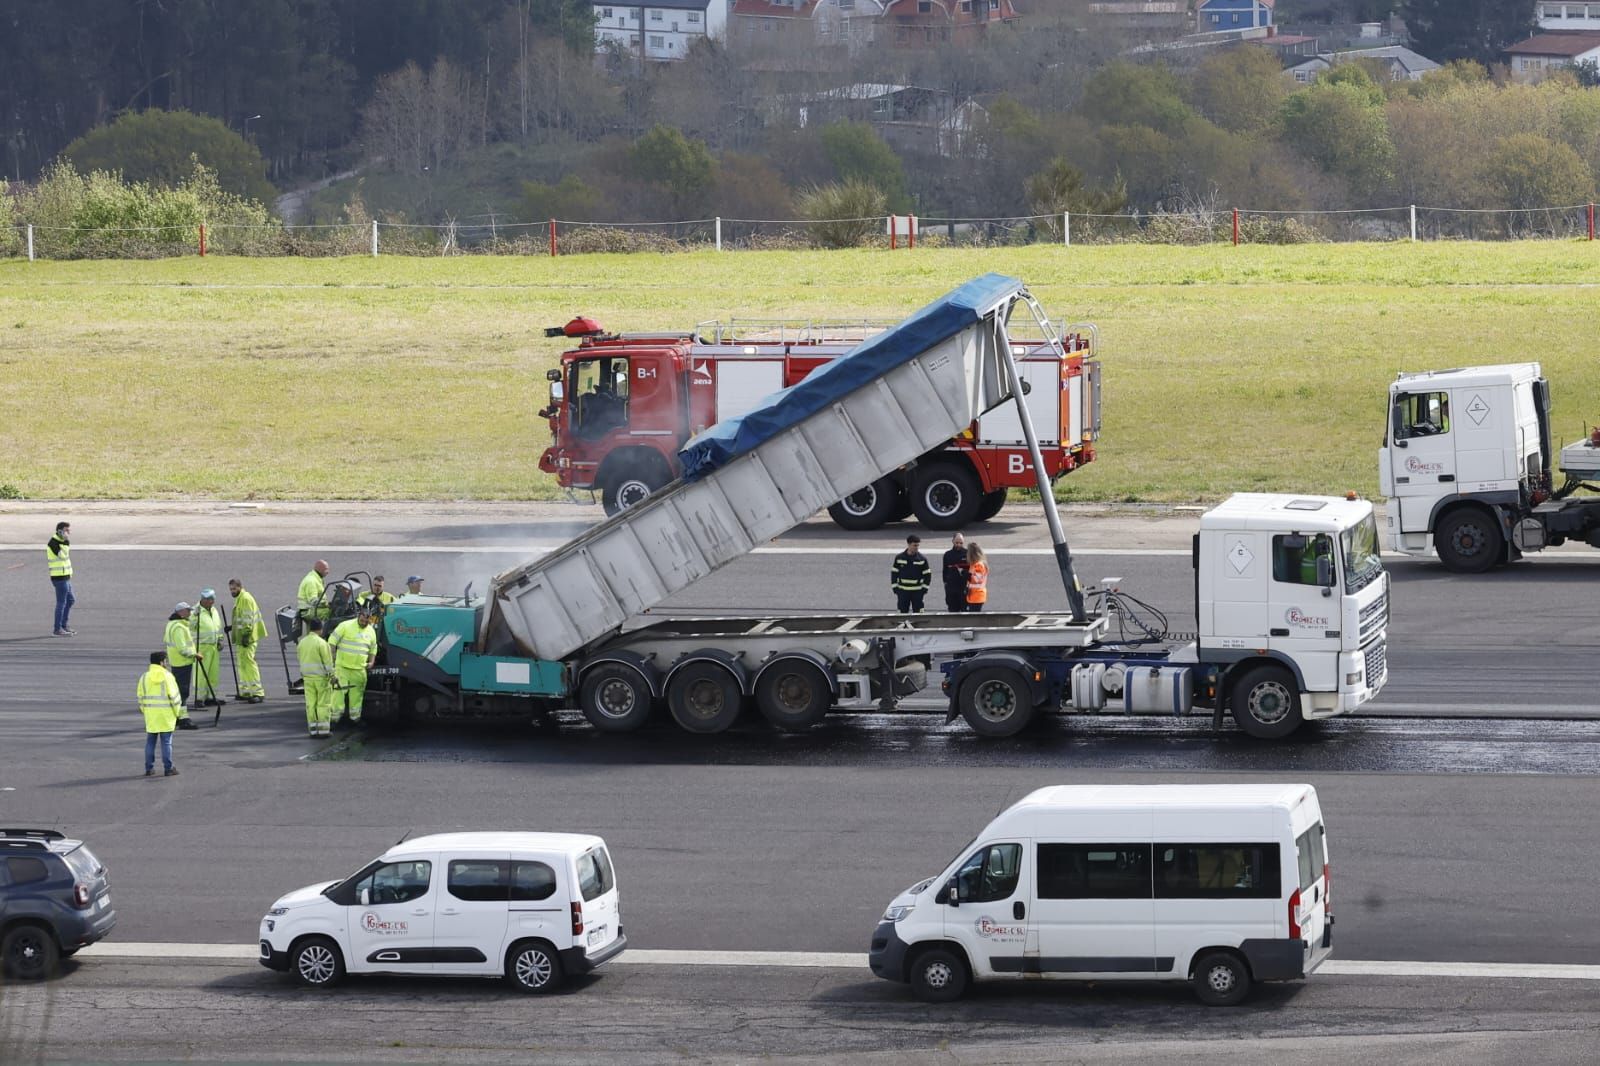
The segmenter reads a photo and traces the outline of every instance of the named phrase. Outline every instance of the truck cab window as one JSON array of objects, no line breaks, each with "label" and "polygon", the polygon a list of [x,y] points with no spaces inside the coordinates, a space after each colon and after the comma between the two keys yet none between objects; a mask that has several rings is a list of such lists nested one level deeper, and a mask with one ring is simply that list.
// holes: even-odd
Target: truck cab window
[{"label": "truck cab window", "polygon": [[626,358],[607,358],[582,360],[574,364],[573,375],[571,427],[574,434],[581,438],[596,439],[615,429],[625,426],[628,422],[629,364]]},{"label": "truck cab window", "polygon": [[[1273,537],[1273,562],[1274,580],[1283,583],[1330,587],[1333,583],[1333,541],[1331,535],[1318,533],[1310,535],[1280,534]],[[1322,560],[1326,560],[1326,566],[1318,566]]]},{"label": "truck cab window", "polygon": [[985,847],[970,857],[956,874],[960,902],[990,902],[1008,899],[1015,893],[1020,871],[1021,846],[1017,844],[998,844]]},{"label": "truck cab window", "polygon": [[1444,434],[1450,430],[1449,407],[1449,396],[1448,392],[1439,392],[1402,394],[1397,397],[1393,413],[1394,439],[1399,440]]}]

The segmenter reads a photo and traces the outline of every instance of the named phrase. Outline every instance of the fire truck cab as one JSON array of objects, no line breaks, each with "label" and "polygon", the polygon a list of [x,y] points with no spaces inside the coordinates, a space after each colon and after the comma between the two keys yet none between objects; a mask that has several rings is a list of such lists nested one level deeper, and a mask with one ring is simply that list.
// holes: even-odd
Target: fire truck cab
[{"label": "fire truck cab", "polygon": [[[580,345],[562,355],[560,368],[549,370],[549,403],[539,414],[548,420],[552,441],[538,465],[565,489],[598,492],[608,515],[634,505],[681,475],[678,450],[696,434],[723,419],[745,413],[767,395],[794,384],[875,332],[872,327],[809,327],[710,323],[685,333],[607,334],[592,319],[580,318],[547,334],[577,338]],[[965,433],[828,508],[833,521],[846,529],[870,529],[914,515],[929,529],[953,530],[998,514],[1010,488],[1033,485],[1032,469],[1017,412],[1006,406],[973,423]],[[1029,406],[1052,480],[1092,460],[1100,426],[1100,366],[1094,359],[1092,327],[1065,334],[1060,351],[1043,341],[1018,343]]]}]

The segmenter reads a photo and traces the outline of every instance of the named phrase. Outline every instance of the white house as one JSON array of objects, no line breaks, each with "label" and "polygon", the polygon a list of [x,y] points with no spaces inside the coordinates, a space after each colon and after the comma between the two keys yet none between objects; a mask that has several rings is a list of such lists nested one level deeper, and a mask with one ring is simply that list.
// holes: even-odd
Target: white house
[{"label": "white house", "polygon": [[1581,64],[1591,60],[1600,62],[1600,32],[1568,32],[1540,34],[1505,49],[1513,75],[1517,80],[1528,80],[1540,77],[1546,70]]},{"label": "white house", "polygon": [[1547,31],[1580,30],[1600,30],[1600,2],[1539,2],[1536,12],[1540,29]]},{"label": "white house", "polygon": [[642,48],[644,58],[655,61],[670,62],[684,59],[695,41],[706,38],[720,41],[726,38],[728,0],[651,0],[647,3],[630,5],[593,0],[597,49],[615,47],[629,54],[639,54]]}]

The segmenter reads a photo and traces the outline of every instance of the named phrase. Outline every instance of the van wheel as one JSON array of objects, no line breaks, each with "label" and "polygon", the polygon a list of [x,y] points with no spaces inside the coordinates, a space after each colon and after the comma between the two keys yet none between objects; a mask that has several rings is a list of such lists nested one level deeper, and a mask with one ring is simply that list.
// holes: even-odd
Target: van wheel
[{"label": "van wheel", "polygon": [[986,522],[997,516],[1003,508],[1007,501],[1008,489],[1002,488],[984,494],[974,518],[974,522]]},{"label": "van wheel", "polygon": [[742,693],[738,682],[727,669],[714,662],[700,662],[687,665],[674,674],[667,688],[668,707],[673,719],[686,731],[703,734],[718,733],[727,730],[737,718],[742,706]]},{"label": "van wheel", "polygon": [[983,496],[981,484],[970,463],[963,459],[930,462],[916,468],[911,496],[913,510],[921,524],[930,530],[958,530],[973,521],[981,505]]},{"label": "van wheel", "polygon": [[1241,958],[1229,952],[1215,951],[1203,955],[1196,963],[1193,975],[1193,985],[1198,998],[1207,1006],[1232,1006],[1241,1003],[1249,994],[1252,982],[1249,970]]},{"label": "van wheel", "polygon": [[758,679],[755,692],[756,706],[769,723],[781,732],[805,732],[822,720],[832,704],[832,685],[822,670],[809,660],[791,657],[769,664]]},{"label": "van wheel", "polygon": [[884,477],[856,491],[828,508],[828,514],[835,524],[844,529],[854,531],[875,530],[892,520],[900,506],[902,492],[893,478]]},{"label": "van wheel", "polygon": [[1467,507],[1451,512],[1436,527],[1434,541],[1436,553],[1442,564],[1451,571],[1463,573],[1484,573],[1504,559],[1505,543],[1497,518],[1493,513],[1474,507]]},{"label": "van wheel", "polygon": [[514,946],[507,954],[505,980],[520,991],[535,994],[548,992],[559,986],[563,979],[563,971],[558,954],[549,944],[542,941],[531,941]]},{"label": "van wheel", "polygon": [[910,983],[914,996],[925,1002],[951,1002],[960,998],[965,994],[969,979],[965,961],[956,951],[941,947],[932,947],[917,955],[910,972]]},{"label": "van wheel", "polygon": [[15,926],[6,933],[0,944],[0,960],[4,973],[19,981],[36,981],[54,977],[59,969],[60,957],[59,946],[50,930],[40,925],[27,923]]},{"label": "van wheel", "polygon": [[1259,666],[1245,672],[1232,687],[1230,699],[1231,711],[1238,726],[1249,735],[1261,739],[1281,739],[1295,732],[1303,723],[1298,687],[1292,675],[1281,667]]},{"label": "van wheel", "polygon": [[315,988],[327,988],[336,985],[343,977],[345,969],[340,952],[336,944],[328,938],[318,936],[305,938],[291,949],[290,970],[299,984]]},{"label": "van wheel", "polygon": [[975,733],[988,737],[1010,737],[1021,731],[1032,718],[1034,711],[1031,689],[1019,673],[1009,667],[984,667],[972,671],[964,678],[958,691],[957,708]]},{"label": "van wheel", "polygon": [[610,733],[630,732],[642,726],[651,714],[653,693],[638,671],[622,664],[610,663],[595,667],[584,675],[579,696],[579,706],[586,719],[598,730]]}]

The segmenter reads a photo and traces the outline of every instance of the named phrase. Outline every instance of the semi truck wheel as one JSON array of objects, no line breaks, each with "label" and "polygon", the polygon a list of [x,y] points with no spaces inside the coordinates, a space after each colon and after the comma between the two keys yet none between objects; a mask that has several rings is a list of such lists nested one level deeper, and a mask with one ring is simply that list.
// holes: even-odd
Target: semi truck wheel
[{"label": "semi truck wheel", "polygon": [[1452,511],[1441,520],[1435,530],[1435,550],[1442,564],[1451,571],[1465,573],[1482,573],[1492,568],[1504,558],[1504,539],[1497,519],[1491,512],[1471,507]]},{"label": "semi truck wheel", "polygon": [[1008,489],[1003,488],[984,494],[974,518],[974,522],[986,522],[997,516],[1003,508],[1007,500]]},{"label": "semi truck wheel", "polygon": [[832,702],[832,685],[821,669],[814,662],[801,658],[790,658],[771,663],[762,671],[755,688],[756,707],[772,726],[782,732],[804,732],[823,720]]},{"label": "semi truck wheel", "polygon": [[742,706],[742,694],[739,683],[727,669],[713,662],[690,663],[674,674],[667,688],[668,708],[675,721],[686,731],[706,734],[724,732],[735,722]]},{"label": "semi truck wheel", "polygon": [[636,669],[617,663],[608,663],[596,667],[585,674],[580,688],[579,706],[586,719],[598,730],[610,733],[632,732],[642,726],[649,717],[652,706],[652,693],[649,686]]},{"label": "semi truck wheel", "polygon": [[975,733],[988,737],[1010,737],[1021,731],[1032,718],[1034,711],[1031,689],[1023,678],[1013,669],[997,666],[978,668],[967,675],[958,691],[957,708]]},{"label": "semi truck wheel", "polygon": [[894,513],[900,506],[901,490],[893,478],[884,477],[851,494],[828,508],[828,514],[835,524],[846,530],[859,531],[878,529],[893,518]]},{"label": "semi truck wheel", "polygon": [[981,506],[983,496],[981,484],[970,464],[962,460],[934,461],[918,467],[914,477],[911,498],[912,508],[920,523],[930,530],[957,530],[973,522]]},{"label": "semi truck wheel", "polygon": [[1288,671],[1280,667],[1263,665],[1255,667],[1242,674],[1232,687],[1230,699],[1231,711],[1238,726],[1249,735],[1263,739],[1281,739],[1295,732],[1303,723],[1297,682]]}]

